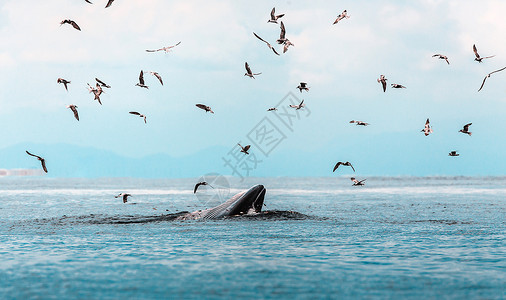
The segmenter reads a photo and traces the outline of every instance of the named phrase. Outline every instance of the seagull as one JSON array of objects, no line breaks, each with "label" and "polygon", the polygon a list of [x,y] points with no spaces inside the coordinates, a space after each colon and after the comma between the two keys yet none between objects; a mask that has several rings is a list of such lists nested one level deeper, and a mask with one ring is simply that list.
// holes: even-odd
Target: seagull
[{"label": "seagull", "polygon": [[102,104],[100,98],[100,96],[103,91],[100,85],[97,82],[96,87],[96,88],[91,87],[89,84],[87,84],[89,88],[88,89],[91,94],[92,91],[95,97],[93,99],[98,101],[101,106]]},{"label": "seagull", "polygon": [[392,88],[398,88],[396,89],[401,88],[406,88],[406,87],[400,84],[397,84],[393,83],[395,84],[391,84]]},{"label": "seagull", "polygon": [[471,124],[473,123],[469,123],[463,126],[463,129],[459,130],[459,132],[461,132],[465,134],[468,134],[470,137],[472,134],[472,132],[469,132],[469,126],[473,125]]},{"label": "seagull", "polygon": [[347,161],[348,162],[337,162],[333,169],[333,172],[335,172],[338,168],[340,165],[347,166],[351,167],[355,173],[355,170],[351,163]]},{"label": "seagull", "polygon": [[247,62],[245,62],[245,67],[247,72],[243,75],[246,76],[247,76],[251,78],[255,78],[254,75],[257,76],[255,75],[259,75],[262,73],[252,73],[252,72]]},{"label": "seagull", "polygon": [[72,83],[70,82],[72,81],[68,81],[62,78],[58,78],[57,81],[57,83],[61,84],[62,82],[64,86],[67,91],[68,91],[67,83],[68,84]]},{"label": "seagull", "polygon": [[78,25],[75,21],[68,19],[62,21],[61,20],[60,25],[66,24],[70,24],[71,25],[77,30],[81,31],[80,27]]},{"label": "seagull", "polygon": [[270,108],[266,111],[277,111],[277,108],[273,107],[274,108]]},{"label": "seagull", "polygon": [[427,136],[431,133],[433,133],[433,131],[431,127],[430,126],[429,118],[427,118],[424,129],[421,130],[421,132],[424,132],[425,136]]},{"label": "seagull", "polygon": [[204,186],[209,185],[212,189],[213,187],[205,181],[201,182],[200,182],[195,185],[194,190],[194,194],[195,194],[197,190],[202,184]]},{"label": "seagull", "polygon": [[450,156],[455,157],[461,155],[456,152],[458,151],[452,151],[447,155]]},{"label": "seagull", "polygon": [[139,114],[141,113],[134,111],[129,112],[130,114],[137,115],[142,118],[143,118],[145,123],[147,123],[146,120],[146,116],[142,114]]},{"label": "seagull", "polygon": [[41,163],[43,169],[46,174],[48,172],[46,167],[45,160],[45,159],[39,156],[33,154],[27,151],[26,152],[28,155],[36,157]]},{"label": "seagull", "polygon": [[214,114],[214,112],[212,111],[210,107],[203,104],[196,104],[196,106],[206,111],[207,112],[205,113],[210,112]]},{"label": "seagull", "polygon": [[239,147],[241,147],[241,151],[240,152],[247,154],[249,154],[248,151],[249,150],[251,145],[247,145],[243,147],[244,146],[241,146],[238,142]]},{"label": "seagull", "polygon": [[386,82],[387,80],[384,75],[380,75],[380,77],[381,78],[377,79],[377,82],[382,84],[383,90],[385,93],[387,85]]},{"label": "seagull", "polygon": [[292,108],[296,108],[294,109],[298,110],[305,106],[305,104],[303,104],[304,100],[302,100],[299,105],[288,105]]},{"label": "seagull", "polygon": [[164,47],[159,49],[153,50],[145,50],[146,52],[150,52],[165,51],[163,52],[168,53],[172,50],[171,49],[177,46],[181,43],[181,41],[176,44],[171,46]]},{"label": "seagull", "polygon": [[145,85],[143,74],[143,73],[142,69],[140,72],[139,79],[139,83],[136,84],[136,86],[142,87],[148,89],[149,89],[149,87]]},{"label": "seagull", "polygon": [[434,57],[438,57],[439,59],[443,59],[449,64],[450,64],[448,60],[448,57],[444,55],[440,54],[435,54],[431,56]]},{"label": "seagull", "polygon": [[163,87],[163,82],[162,78],[157,72],[151,71],[150,70],[150,74],[156,77],[160,82]]},{"label": "seagull", "polygon": [[290,46],[294,46],[294,44],[289,41],[285,36],[286,32],[283,22],[281,20],[281,22],[280,29],[281,27],[280,37],[276,42],[279,44],[283,44],[284,46],[283,54],[284,53],[288,50],[289,45]]},{"label": "seagull", "polygon": [[283,53],[286,53],[288,50],[289,46],[294,46],[294,44],[292,43],[287,39],[284,44]]},{"label": "seagull", "polygon": [[273,7],[272,11],[271,9],[270,20],[266,21],[269,23],[277,23],[277,19],[278,19],[284,16],[284,14],[279,15],[275,15],[275,7]]},{"label": "seagull", "polygon": [[367,126],[371,124],[362,121],[358,121],[352,120],[348,123],[354,123],[358,126],[359,125],[363,126]]},{"label": "seagull", "polygon": [[127,203],[127,199],[130,195],[131,197],[131,194],[125,193],[121,193],[118,195],[114,197],[117,198],[122,198],[123,202],[123,203]]},{"label": "seagull", "polygon": [[491,58],[495,56],[495,55],[484,57],[480,57],[480,56],[477,51],[477,49],[474,43],[473,45],[473,50],[476,57],[474,60],[479,62],[480,63],[481,63],[483,59]]},{"label": "seagull", "polygon": [[302,94],[302,90],[304,90],[308,92],[309,90],[309,86],[308,88],[307,83],[303,82],[300,82],[299,86],[295,87],[299,89]]},{"label": "seagull", "polygon": [[267,44],[268,47],[273,50],[273,51],[276,55],[280,55],[279,54],[271,44],[264,40],[255,33],[253,31],[253,33],[255,36],[256,37],[260,40]]},{"label": "seagull", "polygon": [[94,79],[98,82],[96,83],[99,83],[101,87],[110,88],[112,87],[108,85],[99,79],[97,78]]},{"label": "seagull", "polygon": [[71,105],[67,105],[66,108],[70,108],[74,114],[74,117],[77,118],[75,119],[79,121],[79,117],[77,109],[78,106],[77,106],[73,104],[69,104]]},{"label": "seagull", "polygon": [[106,8],[110,7],[114,0],[108,0],[108,2],[105,7]]},{"label": "seagull", "polygon": [[505,67],[503,68],[502,68],[498,70],[492,72],[486,75],[484,79],[483,80],[482,84],[479,89],[478,92],[482,90],[480,89],[482,89],[487,78],[488,78],[493,74],[497,72],[504,71],[502,70],[506,69],[506,67]]},{"label": "seagull", "polygon": [[333,25],[337,23],[341,20],[345,18],[349,18],[351,17],[347,15],[347,10],[345,10],[340,14],[339,14],[333,24]]},{"label": "seagull", "polygon": [[353,186],[361,186],[365,185],[364,182],[367,179],[364,179],[360,181],[359,181],[354,177],[349,178],[351,179],[352,182],[353,180]]}]

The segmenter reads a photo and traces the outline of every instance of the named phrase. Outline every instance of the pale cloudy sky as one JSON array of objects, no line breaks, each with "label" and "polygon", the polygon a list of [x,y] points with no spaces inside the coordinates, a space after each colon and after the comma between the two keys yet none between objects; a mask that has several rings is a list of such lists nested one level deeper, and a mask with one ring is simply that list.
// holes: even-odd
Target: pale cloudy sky
[{"label": "pale cloudy sky", "polygon": [[[295,125],[295,131],[275,150],[303,161],[313,156],[332,157],[336,160],[363,159],[377,168],[401,161],[416,160],[426,166],[436,157],[446,157],[449,150],[459,150],[468,168],[453,166],[442,168],[439,161],[428,174],[488,174],[485,168],[496,168],[489,174],[505,174],[506,161],[502,154],[506,149],[504,138],[506,102],[506,73],[499,73],[490,78],[481,92],[477,91],[485,74],[506,66],[506,22],[503,17],[506,6],[504,1],[254,1],[216,1],[116,0],[110,8],[104,9],[106,1],[96,0],[91,5],[82,0],[56,1],[3,0],[0,5],[0,125],[3,129],[0,148],[26,143],[45,144],[67,144],[109,150],[121,155],[136,157],[160,153],[178,157],[216,147],[234,147],[266,114],[266,109],[276,104],[290,91],[304,99],[312,114]],[[267,23],[270,11],[275,6],[285,25],[288,38],[296,45],[278,57],[252,35],[253,31],[273,44],[279,35],[279,25]],[[87,92],[86,83],[93,84],[96,76],[113,86],[102,95],[102,107]],[[157,71],[165,79],[163,88],[149,73],[144,76],[150,90],[135,87],[140,69]],[[376,80],[383,73],[390,83],[402,83],[407,89],[382,91]],[[172,45],[180,41],[180,45],[170,53],[148,53],[143,50]],[[480,64],[475,62],[471,46],[475,43],[482,56],[498,55]],[[425,138],[420,131],[429,116],[435,133]],[[255,79],[243,77],[245,60],[255,72],[263,72]],[[463,136],[457,131],[467,122],[472,122],[473,137]],[[65,105],[72,103],[78,105],[81,121],[77,122]],[[216,113],[208,115],[195,107],[195,103],[209,104]],[[134,109],[147,115],[148,125],[127,113]],[[81,32],[59,22],[64,19],[73,19],[81,26]],[[332,26],[335,17],[345,9],[351,17]],[[296,87],[301,80],[309,83],[310,91],[301,95]],[[353,119],[368,121],[372,126],[359,128],[347,122]],[[69,92],[55,82],[58,76],[70,80]],[[431,57],[435,53],[448,55],[451,65]],[[401,174],[417,174],[408,163]]]}]

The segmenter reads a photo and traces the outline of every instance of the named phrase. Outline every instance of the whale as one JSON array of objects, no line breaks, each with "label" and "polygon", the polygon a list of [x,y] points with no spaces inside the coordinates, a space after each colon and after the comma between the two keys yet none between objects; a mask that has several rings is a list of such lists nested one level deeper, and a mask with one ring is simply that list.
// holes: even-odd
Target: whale
[{"label": "whale", "polygon": [[241,192],[235,195],[223,203],[215,207],[203,210],[193,212],[177,217],[181,220],[202,219],[216,219],[231,216],[235,216],[254,213],[260,213],[263,206],[266,190],[263,185],[255,185],[249,189]]}]

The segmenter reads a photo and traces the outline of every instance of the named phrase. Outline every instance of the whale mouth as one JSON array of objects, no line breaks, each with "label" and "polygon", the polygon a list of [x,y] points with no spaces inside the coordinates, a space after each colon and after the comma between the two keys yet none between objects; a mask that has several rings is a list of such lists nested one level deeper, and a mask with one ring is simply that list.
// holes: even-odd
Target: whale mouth
[{"label": "whale mouth", "polygon": [[257,213],[261,212],[263,206],[266,190],[263,185],[256,185],[240,196],[234,204],[232,204],[229,210],[229,215],[236,215],[247,214],[250,210],[254,210]]}]

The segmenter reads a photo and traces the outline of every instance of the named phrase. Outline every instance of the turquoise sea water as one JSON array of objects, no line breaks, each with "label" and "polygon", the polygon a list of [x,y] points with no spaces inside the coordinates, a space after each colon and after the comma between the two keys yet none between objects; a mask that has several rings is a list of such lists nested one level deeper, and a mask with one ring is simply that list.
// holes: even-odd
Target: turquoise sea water
[{"label": "turquoise sea water", "polygon": [[[67,299],[252,298],[320,299],[331,298],[506,299],[506,177],[479,178],[443,177],[423,178],[409,177],[387,178],[368,178],[364,187],[352,187],[349,178],[337,178],[250,178],[243,182],[229,178],[230,188],[204,188],[194,195],[193,186],[198,179],[143,180],[139,179],[84,179],[0,178],[0,299],[54,298]],[[256,184],[266,186],[265,214],[204,221],[174,220],[175,213],[206,208],[233,194]],[[127,204],[113,197],[122,191],[133,195]]]}]

